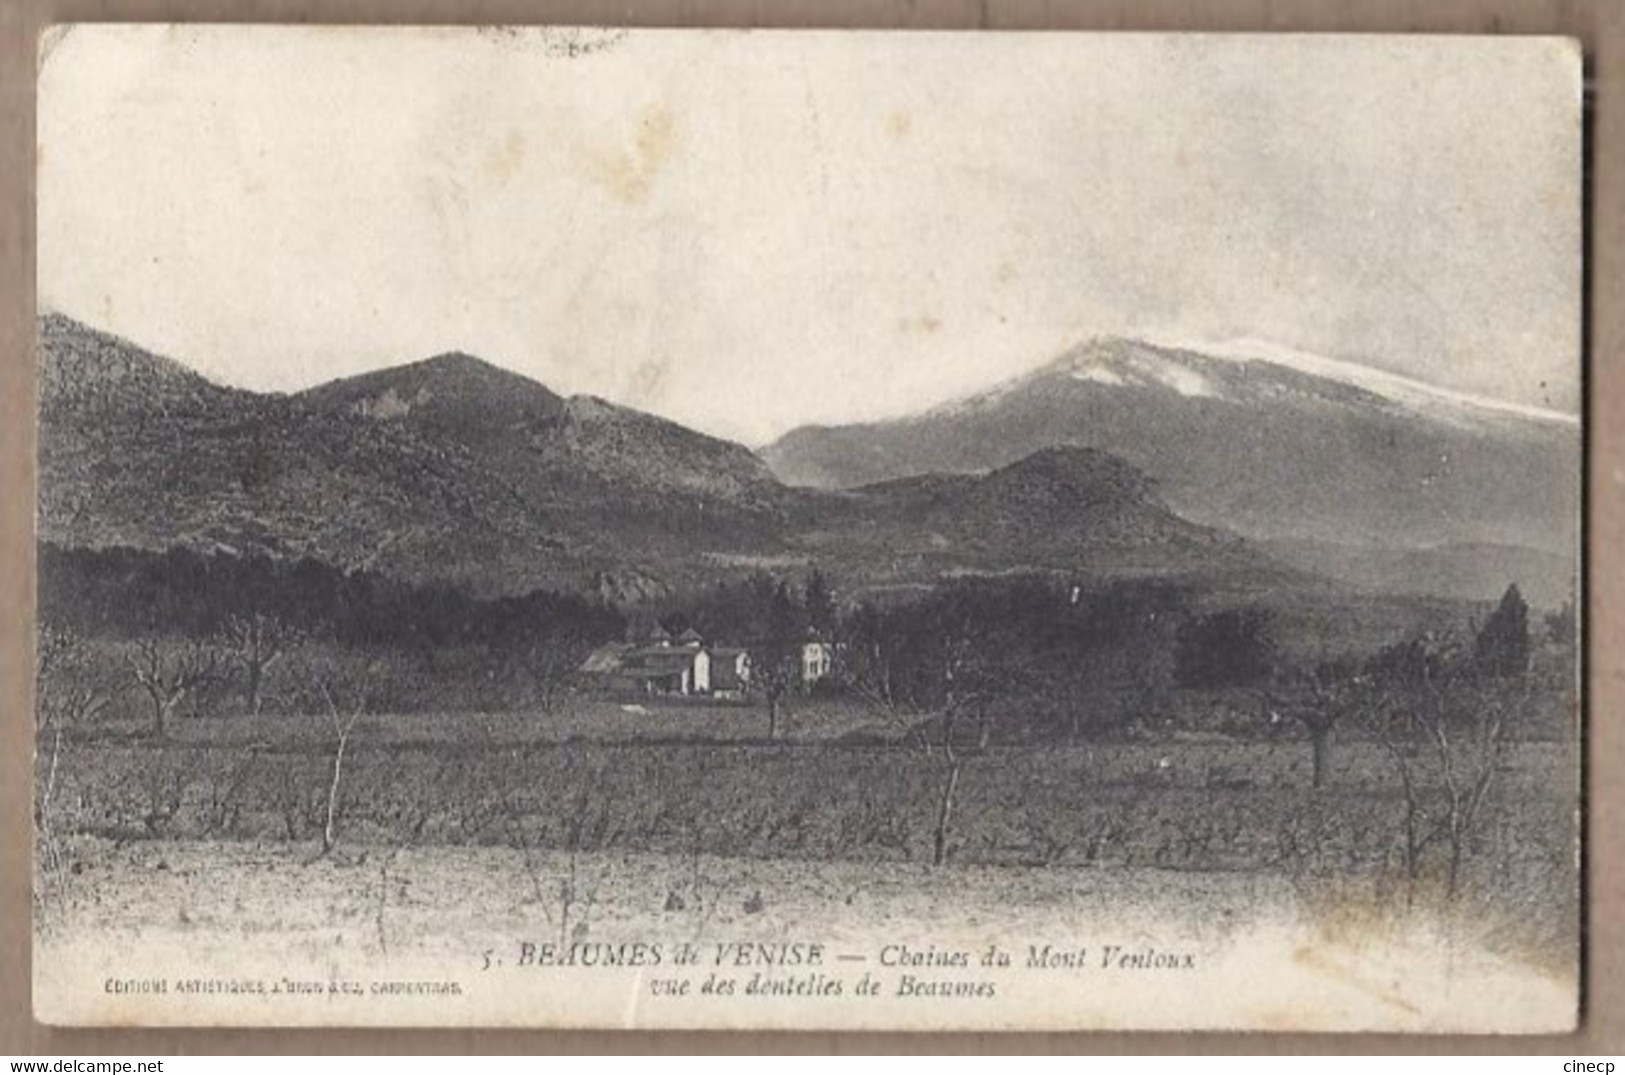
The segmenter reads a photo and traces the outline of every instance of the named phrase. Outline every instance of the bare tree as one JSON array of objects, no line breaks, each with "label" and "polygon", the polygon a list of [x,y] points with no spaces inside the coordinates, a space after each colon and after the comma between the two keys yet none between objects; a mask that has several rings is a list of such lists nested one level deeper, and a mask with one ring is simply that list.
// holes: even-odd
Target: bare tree
[{"label": "bare tree", "polygon": [[187,695],[212,683],[219,677],[220,662],[218,652],[206,644],[194,642],[168,653],[159,639],[138,640],[125,654],[126,662],[137,684],[150,701],[152,716],[152,735],[161,739],[167,735],[169,717]]},{"label": "bare tree", "polygon": [[1442,824],[1448,853],[1446,896],[1453,901],[1459,894],[1463,864],[1504,755],[1510,714],[1520,713],[1529,700],[1528,682],[1521,678],[1514,682],[1497,683],[1493,688],[1470,680],[1454,705],[1429,707],[1425,721],[1445,792]]},{"label": "bare tree", "polygon": [[1312,788],[1321,789],[1330,778],[1333,750],[1339,725],[1352,713],[1361,708],[1361,695],[1366,685],[1348,668],[1339,665],[1323,664],[1308,675],[1263,689],[1263,697],[1272,714],[1292,717],[1309,735],[1312,758]]},{"label": "bare tree", "polygon": [[36,751],[47,759],[45,772],[37,779],[34,815],[36,829],[43,843],[49,865],[56,865],[60,858],[53,822],[52,808],[67,737],[97,716],[108,704],[108,695],[88,667],[82,642],[69,631],[43,625],[38,633],[36,647]]},{"label": "bare tree", "polygon": [[986,675],[982,660],[982,644],[966,623],[946,631],[941,640],[941,703],[937,720],[937,734],[923,741],[928,758],[934,749],[939,752],[945,771],[933,836],[933,865],[942,866],[947,860],[948,840],[965,753],[960,741],[966,724],[974,726],[976,753],[984,751],[989,747],[992,725]]},{"label": "bare tree", "polygon": [[987,750],[991,740],[993,704],[985,634],[972,611],[947,608],[911,624],[888,623],[884,615],[868,610],[856,616],[841,667],[845,687],[902,728],[905,741],[940,772],[932,835],[932,865],[946,864],[962,772],[967,758]]},{"label": "bare tree", "polygon": [[198,763],[198,753],[183,746],[165,747],[150,751],[138,774],[138,783],[142,793],[143,810],[139,819],[148,837],[161,836],[181,813],[194,778],[194,770]]},{"label": "bare tree", "polygon": [[223,625],[220,634],[231,661],[241,671],[244,701],[249,712],[257,716],[262,710],[265,675],[301,637],[301,633],[274,615],[260,612],[230,616]]},{"label": "bare tree", "polygon": [[763,579],[754,584],[751,615],[751,687],[760,691],[768,706],[768,738],[779,738],[784,701],[802,681],[803,646],[810,640],[804,613],[788,583]]},{"label": "bare tree", "polygon": [[1509,728],[1523,717],[1533,701],[1533,686],[1526,676],[1486,678],[1463,656],[1448,649],[1424,653],[1403,677],[1388,676],[1367,713],[1373,731],[1399,775],[1403,800],[1403,852],[1409,903],[1414,903],[1428,849],[1441,843],[1445,850],[1444,883],[1446,900],[1454,902],[1460,893],[1463,871],[1504,757]]},{"label": "bare tree", "polygon": [[614,818],[614,804],[597,791],[605,784],[601,766],[576,782],[579,789],[573,806],[566,814],[563,835],[565,858],[564,876],[558,882],[560,918],[558,924],[559,942],[564,945],[585,936],[607,872],[607,864],[596,857],[614,843],[620,834]]},{"label": "bare tree", "polygon": [[256,747],[250,746],[246,753],[239,756],[225,768],[204,781],[199,804],[203,830],[207,835],[232,834],[242,814],[249,781],[258,760],[255,756]]},{"label": "bare tree", "polygon": [[353,729],[366,709],[366,697],[361,693],[347,712],[342,712],[330,685],[324,682],[319,686],[335,740],[330,781],[326,799],[321,852],[324,856],[331,852],[336,843],[336,826],[344,760]]},{"label": "bare tree", "polygon": [[405,895],[405,881],[394,871],[401,851],[417,847],[436,811],[437,804],[434,797],[426,792],[432,789],[445,787],[451,767],[445,759],[438,761],[433,777],[413,782],[405,790],[409,794],[395,802],[388,816],[390,837],[386,846],[380,848],[376,858],[378,870],[377,901],[374,911],[374,927],[379,951],[387,956],[389,949],[389,931],[386,924],[386,916],[392,894],[399,898]]},{"label": "bare tree", "polygon": [[581,632],[569,629],[553,630],[527,647],[509,653],[509,674],[520,681],[531,703],[544,715],[552,715],[568,693],[582,664],[592,649],[592,641]]},{"label": "bare tree", "polygon": [[[483,748],[494,764],[499,758],[507,765],[497,766],[492,784],[508,844],[518,855],[531,887],[530,901],[538,906],[560,946],[584,937],[609,867],[598,856],[619,838],[621,830],[614,817],[616,804],[598,791],[606,782],[602,763],[594,763],[574,750],[559,754],[566,764],[557,774],[559,796],[574,788],[573,798],[560,810],[543,810],[538,802],[522,800],[514,788],[528,786],[527,773],[534,768],[528,755],[535,745],[503,744],[490,722],[482,719],[475,725],[484,739]],[[559,822],[556,845],[549,844],[547,826],[552,819]],[[489,789],[474,789],[473,796],[483,801]]]},{"label": "bare tree", "polygon": [[801,656],[799,648],[782,642],[763,642],[754,648],[751,667],[751,682],[761,693],[768,706],[768,738],[776,740],[780,735],[784,701],[801,679]]},{"label": "bare tree", "polygon": [[679,876],[674,882],[669,880],[665,905],[666,912],[685,911],[692,915],[693,928],[689,938],[690,943],[697,944],[701,942],[719,910],[727,899],[732,898],[744,880],[744,874],[736,869],[716,875],[704,860],[704,843],[698,831],[691,831]]}]

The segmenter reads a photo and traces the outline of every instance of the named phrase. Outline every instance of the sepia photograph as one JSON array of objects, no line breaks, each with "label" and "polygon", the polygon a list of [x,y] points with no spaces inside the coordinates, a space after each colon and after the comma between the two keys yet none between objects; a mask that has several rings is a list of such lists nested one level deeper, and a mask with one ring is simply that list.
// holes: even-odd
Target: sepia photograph
[{"label": "sepia photograph", "polygon": [[61,24],[40,38],[37,123],[38,425],[32,1006],[47,1025],[970,1030],[1227,1030],[1530,1034],[1574,1031],[1581,1008],[1582,85],[1580,48],[1569,38],[421,27]]}]

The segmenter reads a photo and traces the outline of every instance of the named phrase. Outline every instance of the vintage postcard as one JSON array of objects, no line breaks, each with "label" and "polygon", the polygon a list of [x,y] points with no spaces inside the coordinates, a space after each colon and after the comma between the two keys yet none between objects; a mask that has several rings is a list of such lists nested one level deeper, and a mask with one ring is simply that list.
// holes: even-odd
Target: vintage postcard
[{"label": "vintage postcard", "polygon": [[40,40],[38,138],[38,628],[34,1007],[58,1024],[986,1029],[1193,1028],[1523,1033],[1572,1029],[1580,1006],[1581,55],[1563,39],[85,25],[53,27]]}]

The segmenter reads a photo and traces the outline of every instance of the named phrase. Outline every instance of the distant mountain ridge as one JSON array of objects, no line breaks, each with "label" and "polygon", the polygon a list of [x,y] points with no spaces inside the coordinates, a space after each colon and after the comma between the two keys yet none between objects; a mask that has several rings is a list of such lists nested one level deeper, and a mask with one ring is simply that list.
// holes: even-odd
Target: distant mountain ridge
[{"label": "distant mountain ridge", "polygon": [[115,336],[95,330],[61,314],[51,313],[38,318],[38,337],[41,357],[39,392],[43,406],[92,408],[102,405],[125,407],[138,402],[151,408],[199,406],[209,401],[219,401],[245,394],[213,383],[177,361],[153,353]]},{"label": "distant mountain ridge", "polygon": [[856,487],[920,472],[985,473],[1051,444],[1072,443],[1107,451],[1144,472],[1174,511],[1192,520],[1260,539],[1414,548],[1446,545],[1517,546],[1570,558],[1577,544],[1580,450],[1578,423],[1567,416],[1470,398],[1377,371],[1252,343],[1214,353],[1120,338],[1095,339],[1020,377],[911,417],[854,425],[795,429],[761,451],[777,475],[788,483],[819,488]]},{"label": "distant mountain ridge", "polygon": [[701,434],[664,419],[589,396],[561,397],[541,384],[468,355],[456,353],[323,384],[296,395],[298,403],[324,413],[399,424],[432,441],[457,443],[503,476],[532,504],[554,512],[567,510],[582,515],[607,507],[619,511],[634,506],[646,511],[686,512],[685,499],[694,498],[719,524],[738,525],[757,517],[770,522],[782,516],[781,486],[761,459],[740,445]]},{"label": "distant mountain ridge", "polygon": [[1187,521],[1166,508],[1141,472],[1107,453],[1071,446],[1046,448],[984,475],[925,474],[828,494],[806,501],[809,517],[793,530],[792,547],[813,558],[836,559],[847,571],[882,583],[921,582],[943,575],[966,572],[1054,571],[1111,576],[1170,576],[1287,581],[1284,572],[1233,535]]},{"label": "distant mountain ridge", "polygon": [[592,396],[561,397],[540,384],[465,354],[453,353],[328,383],[291,395],[254,393],[215,385],[177,363],[58,315],[41,319],[40,537],[60,546],[187,548],[317,559],[339,567],[367,567],[411,581],[448,581],[487,595],[547,588],[590,590],[614,600],[635,599],[761,567],[830,565],[865,586],[916,585],[957,573],[1033,570],[1145,575],[1244,573],[1254,578],[1280,570],[1231,535],[1178,517],[1137,468],[1106,452],[1047,444],[980,477],[917,475],[893,486],[830,492],[787,487],[748,449]]}]

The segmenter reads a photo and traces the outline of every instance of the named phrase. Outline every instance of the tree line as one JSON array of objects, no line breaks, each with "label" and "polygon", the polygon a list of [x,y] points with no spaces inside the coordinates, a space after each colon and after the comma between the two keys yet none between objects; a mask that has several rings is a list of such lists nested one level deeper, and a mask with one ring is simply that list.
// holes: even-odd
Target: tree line
[{"label": "tree line", "polygon": [[309,557],[287,559],[173,548],[160,553],[131,548],[66,549],[45,542],[39,549],[38,615],[41,621],[87,636],[131,639],[157,637],[204,639],[239,630],[236,622],[247,616],[278,623],[287,630],[349,646],[376,646],[413,650],[462,645],[528,645],[538,635],[558,630],[604,640],[621,637],[626,618],[614,605],[578,594],[540,590],[519,596],[483,598],[451,583],[409,583],[366,569],[342,569]]},{"label": "tree line", "polygon": [[479,668],[457,670],[461,678],[522,680],[526,697],[551,700],[563,679],[591,647],[624,634],[626,617],[612,605],[575,594],[538,591],[520,596],[483,599],[451,585],[414,585],[365,570],[343,570],[310,558],[288,560],[174,549],[159,553],[127,548],[63,549],[47,544],[40,547],[38,606],[42,706],[47,707],[45,677],[60,681],[56,695],[95,692],[100,713],[110,695],[130,690],[142,701],[152,734],[163,738],[181,704],[206,696],[238,696],[241,710],[258,715],[267,700],[269,675],[297,652],[308,665],[292,684],[292,702],[313,713],[325,710],[317,685],[368,676],[370,667],[385,666],[385,676],[399,677],[403,660],[422,664],[434,675],[447,673],[447,653],[477,653]]},{"label": "tree line", "polygon": [[[646,606],[619,610],[582,597],[545,593],[486,601],[448,587],[418,587],[308,561],[280,562],[185,552],[42,550],[39,725],[42,773],[41,819],[46,819],[66,730],[97,718],[108,698],[83,671],[85,634],[115,641],[124,688],[145,700],[152,734],[162,741],[182,700],[227,683],[257,712],[269,670],[312,636],[336,643],[432,652],[442,646],[476,646],[504,653],[533,686],[533,705],[547,709],[590,647],[611,638],[637,638],[656,621],[674,633],[692,625],[713,642],[749,648],[758,692],[768,706],[768,738],[779,738],[807,640],[825,643],[835,658],[829,686],[893,725],[890,741],[934,771],[932,862],[948,862],[965,765],[1006,745],[1086,741],[1120,732],[1169,706],[1181,691],[1223,690],[1256,698],[1260,719],[1303,730],[1315,789],[1333,783],[1336,736],[1353,733],[1381,747],[1399,788],[1401,860],[1412,892],[1429,863],[1441,863],[1445,890],[1453,897],[1511,741],[1561,697],[1577,638],[1572,605],[1536,624],[1514,585],[1486,618],[1462,631],[1411,636],[1368,654],[1306,665],[1283,658],[1268,609],[1205,607],[1189,589],[1168,582],[1130,581],[1091,586],[1052,577],[966,578],[883,600],[846,598],[816,569],[794,578],[760,573]],[[352,727],[373,705],[368,682],[318,669],[296,687],[310,696],[302,714],[328,717],[334,740],[323,847],[333,844],[333,810]],[[1555,649],[1559,658],[1542,665],[1537,655]]]}]

